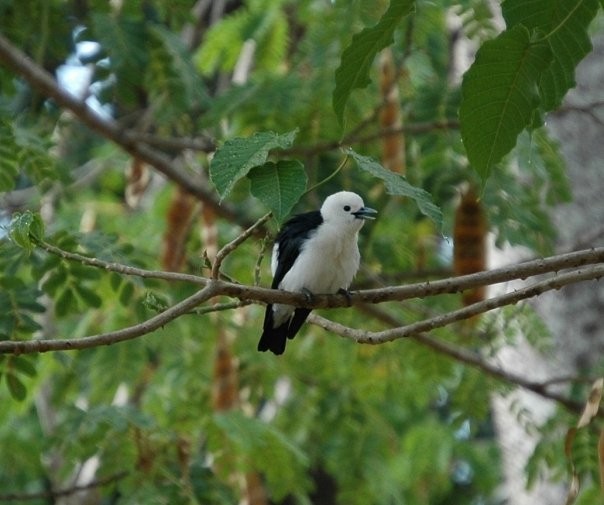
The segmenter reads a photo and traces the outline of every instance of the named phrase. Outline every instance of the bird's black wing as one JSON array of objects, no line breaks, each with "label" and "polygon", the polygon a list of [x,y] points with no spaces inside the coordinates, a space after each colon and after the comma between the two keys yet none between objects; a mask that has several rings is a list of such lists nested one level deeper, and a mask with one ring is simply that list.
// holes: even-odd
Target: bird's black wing
[{"label": "bird's black wing", "polygon": [[[324,221],[319,211],[313,211],[307,213],[296,215],[285,223],[274,241],[278,246],[277,266],[272,284],[273,289],[277,289],[283,278],[293,265],[300,253],[304,241],[310,237],[313,232]],[[297,308],[290,319],[278,327],[274,327],[272,304],[269,304],[266,309],[262,335],[258,344],[258,351],[270,351],[278,355],[284,352],[287,339],[295,336],[311,311],[310,309]]]},{"label": "bird's black wing", "polygon": [[322,224],[323,220],[320,211],[312,211],[307,213],[296,215],[286,222],[276,237],[275,242],[278,246],[277,268],[273,279],[272,286],[273,289],[277,288],[285,275],[292,267],[300,252],[303,244],[318,227]]}]

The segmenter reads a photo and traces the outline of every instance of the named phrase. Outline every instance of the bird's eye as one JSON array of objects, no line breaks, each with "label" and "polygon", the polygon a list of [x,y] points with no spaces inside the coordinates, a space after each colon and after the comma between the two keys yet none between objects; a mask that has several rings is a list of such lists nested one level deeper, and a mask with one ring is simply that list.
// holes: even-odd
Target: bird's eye
[{"label": "bird's eye", "polygon": [[351,207],[349,205],[345,205],[343,208],[343,210],[347,212],[351,210]]}]

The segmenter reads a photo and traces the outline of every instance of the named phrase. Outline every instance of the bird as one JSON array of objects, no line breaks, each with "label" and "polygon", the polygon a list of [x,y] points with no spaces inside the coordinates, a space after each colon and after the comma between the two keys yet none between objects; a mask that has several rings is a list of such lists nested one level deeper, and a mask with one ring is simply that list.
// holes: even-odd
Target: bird
[{"label": "bird", "polygon": [[[303,292],[310,300],[314,294],[332,294],[341,292],[349,296],[349,287],[359,267],[360,261],[360,253],[358,247],[358,233],[366,220],[375,219],[376,210],[365,206],[363,200],[358,194],[348,191],[340,191],[329,196],[325,199],[320,209],[296,215],[291,218],[282,226],[275,239],[271,258],[272,288],[294,292]],[[262,334],[257,347],[258,351],[270,351],[280,356],[285,350],[287,339],[293,339],[311,312],[309,308],[297,308],[287,304],[267,304]]]}]

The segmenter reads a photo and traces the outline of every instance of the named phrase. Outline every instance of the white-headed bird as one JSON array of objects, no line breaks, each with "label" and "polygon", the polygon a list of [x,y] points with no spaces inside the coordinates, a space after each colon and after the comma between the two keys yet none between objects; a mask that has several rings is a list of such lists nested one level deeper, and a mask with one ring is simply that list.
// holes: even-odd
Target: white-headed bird
[{"label": "white-headed bird", "polygon": [[[353,192],[341,191],[326,198],[320,210],[313,211],[297,215],[286,222],[276,237],[272,253],[271,268],[273,276],[272,288],[295,292],[302,292],[310,297],[314,294],[331,294],[339,292],[348,293],[348,289],[359,267],[360,257],[358,246],[358,233],[366,219],[374,219],[375,210],[364,206],[362,198]],[[262,335],[258,344],[258,351],[270,350],[277,355],[284,353],[287,339],[293,339],[312,310],[280,304],[269,304],[266,309]]]}]

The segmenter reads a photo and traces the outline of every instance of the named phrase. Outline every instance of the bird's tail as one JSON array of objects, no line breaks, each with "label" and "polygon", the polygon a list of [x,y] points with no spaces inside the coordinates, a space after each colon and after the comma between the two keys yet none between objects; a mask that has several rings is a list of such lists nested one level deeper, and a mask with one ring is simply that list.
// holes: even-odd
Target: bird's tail
[{"label": "bird's tail", "polygon": [[257,349],[263,352],[269,350],[277,355],[283,354],[286,344],[287,339],[293,339],[310,313],[310,309],[299,308],[294,311],[291,317],[279,326],[274,327],[273,310],[272,305],[268,305],[266,309],[263,330]]}]

